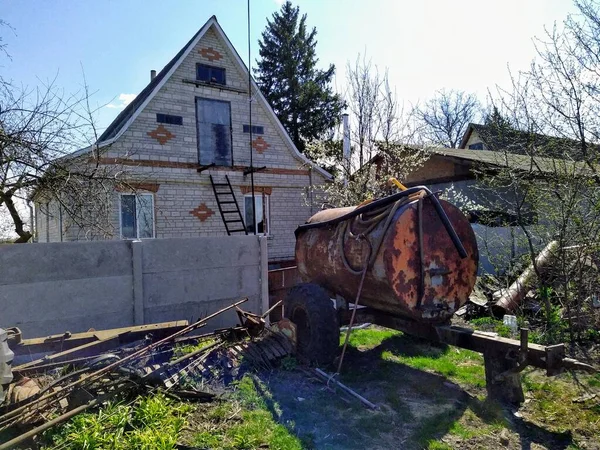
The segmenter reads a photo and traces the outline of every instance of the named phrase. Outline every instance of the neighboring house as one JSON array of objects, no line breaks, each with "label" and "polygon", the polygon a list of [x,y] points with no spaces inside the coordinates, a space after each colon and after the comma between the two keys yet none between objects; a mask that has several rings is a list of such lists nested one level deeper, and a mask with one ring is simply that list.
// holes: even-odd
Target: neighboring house
[{"label": "neighboring house", "polygon": [[[479,150],[491,150],[496,149],[495,142],[486,143],[482,136],[493,132],[491,127],[487,127],[484,125],[470,123],[467,128],[466,132],[464,134],[459,146],[460,149]],[[488,136],[488,141],[490,140]]]},{"label": "neighboring house", "polygon": [[[512,194],[510,190],[501,190],[481,189],[481,178],[491,177],[503,168],[508,167],[527,173],[531,168],[531,158],[526,155],[499,151],[439,148],[413,149],[428,152],[429,156],[422,166],[412,172],[401,181],[407,186],[425,185],[434,192],[443,192],[449,199],[465,209],[470,203],[473,209],[468,211],[469,219],[477,236],[480,249],[480,272],[495,273],[497,267],[502,267],[508,260],[528,251],[520,227],[515,226],[517,218],[510,210]],[[539,179],[552,175],[559,160],[545,157],[534,157]],[[523,224],[524,217],[529,225],[541,220],[538,213],[524,205],[521,209],[522,216],[519,223]],[[585,173],[586,168],[582,162],[568,162],[562,161],[559,163],[576,164],[577,169]],[[382,159],[378,154],[371,162],[378,165]]]},{"label": "neighboring house", "polygon": [[[152,71],[151,81],[117,117],[98,139],[102,166],[120,165],[129,172],[135,191],[116,189],[114,195],[113,234],[101,238],[126,239],[215,236],[228,234],[220,210],[236,210],[230,196],[218,205],[214,190],[227,191],[227,177],[230,181],[244,223],[229,223],[230,232],[238,234],[257,232],[268,236],[269,260],[275,262],[294,259],[294,230],[317,210],[311,206],[312,186],[322,184],[332,176],[307,160],[297,149],[253,81],[252,122],[249,115],[248,70],[217,21],[214,15],[158,74]],[[73,224],[58,205],[44,205],[43,192],[35,197],[37,242],[69,241],[99,237]],[[251,178],[248,172],[250,161],[250,122],[253,136],[254,193],[257,221],[253,223]],[[71,156],[76,159],[89,157],[91,149],[84,149]],[[225,213],[227,220],[239,220],[239,214]]]},{"label": "neighboring house", "polygon": [[[486,125],[470,123],[459,145],[459,149],[474,150],[486,150],[506,153],[525,154],[533,154],[546,157],[565,158],[567,154],[569,159],[581,160],[583,153],[581,143],[577,140],[561,137],[557,137],[536,133],[517,130],[507,125],[501,126],[493,124]],[[594,150],[596,154],[600,151],[600,147],[594,144],[586,143],[587,147]]]}]

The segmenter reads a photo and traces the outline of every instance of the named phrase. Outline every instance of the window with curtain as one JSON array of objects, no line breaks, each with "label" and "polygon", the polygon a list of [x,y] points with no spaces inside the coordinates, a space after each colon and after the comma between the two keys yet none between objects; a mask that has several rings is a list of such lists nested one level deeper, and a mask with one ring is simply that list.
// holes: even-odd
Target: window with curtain
[{"label": "window with curtain", "polygon": [[198,152],[199,164],[204,166],[214,164],[218,166],[233,166],[232,149],[231,114],[230,102],[201,98],[196,98],[196,104],[198,135]]},{"label": "window with curtain", "polygon": [[256,224],[255,226],[254,219],[252,199],[252,194],[246,194],[244,198],[244,216],[247,232],[254,234],[255,230],[257,234],[264,235],[268,235],[270,232],[269,199],[269,195],[260,192],[255,194],[254,203],[256,210]]},{"label": "window with curtain", "polygon": [[142,239],[154,237],[154,203],[152,194],[121,194],[120,203],[120,219],[121,237],[124,239]]}]

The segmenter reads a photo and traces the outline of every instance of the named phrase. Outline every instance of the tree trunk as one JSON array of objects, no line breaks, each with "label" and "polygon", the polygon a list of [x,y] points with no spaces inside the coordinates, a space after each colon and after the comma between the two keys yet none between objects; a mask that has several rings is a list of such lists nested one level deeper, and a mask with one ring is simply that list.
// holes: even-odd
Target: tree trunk
[{"label": "tree trunk", "polygon": [[15,226],[15,232],[19,237],[13,243],[27,243],[32,237],[32,233],[29,231],[24,229],[24,223],[20,217],[19,213],[16,208],[12,199],[12,194],[8,193],[0,192],[0,200],[4,203],[10,214],[12,220]]}]

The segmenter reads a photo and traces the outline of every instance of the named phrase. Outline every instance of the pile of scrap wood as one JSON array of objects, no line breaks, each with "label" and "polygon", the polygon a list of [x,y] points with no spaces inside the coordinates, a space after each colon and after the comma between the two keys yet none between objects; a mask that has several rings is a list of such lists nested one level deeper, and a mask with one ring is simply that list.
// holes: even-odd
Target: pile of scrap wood
[{"label": "pile of scrap wood", "polygon": [[[261,316],[244,311],[238,307],[248,299],[243,299],[191,324],[181,321],[75,334],[68,333],[41,339],[22,340],[18,333],[12,333],[12,347],[15,357],[12,370],[14,379],[8,388],[5,400],[0,406],[0,432],[11,429],[21,433],[18,437],[0,445],[0,450],[10,448],[88,409],[112,399],[160,390],[179,398],[209,401],[228,383],[240,377],[245,370],[256,368],[270,368],[275,361],[294,352],[295,344],[295,326],[285,319],[267,327],[264,319],[270,311]],[[199,330],[215,317],[234,308],[240,319],[240,326],[199,334]]]}]

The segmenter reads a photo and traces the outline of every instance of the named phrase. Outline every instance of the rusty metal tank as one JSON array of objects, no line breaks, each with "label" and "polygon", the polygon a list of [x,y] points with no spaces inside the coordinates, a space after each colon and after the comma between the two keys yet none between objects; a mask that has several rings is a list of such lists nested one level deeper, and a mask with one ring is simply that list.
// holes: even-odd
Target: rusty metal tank
[{"label": "rusty metal tank", "polygon": [[436,197],[426,187],[417,187],[363,206],[330,209],[319,212],[296,230],[296,260],[299,271],[304,281],[318,284],[332,293],[339,294],[352,304],[358,291],[364,267],[368,265],[358,303],[386,313],[416,320],[420,322],[439,323],[447,321],[467,300],[475,284],[478,264],[478,250],[475,236],[468,220],[457,207]]}]

